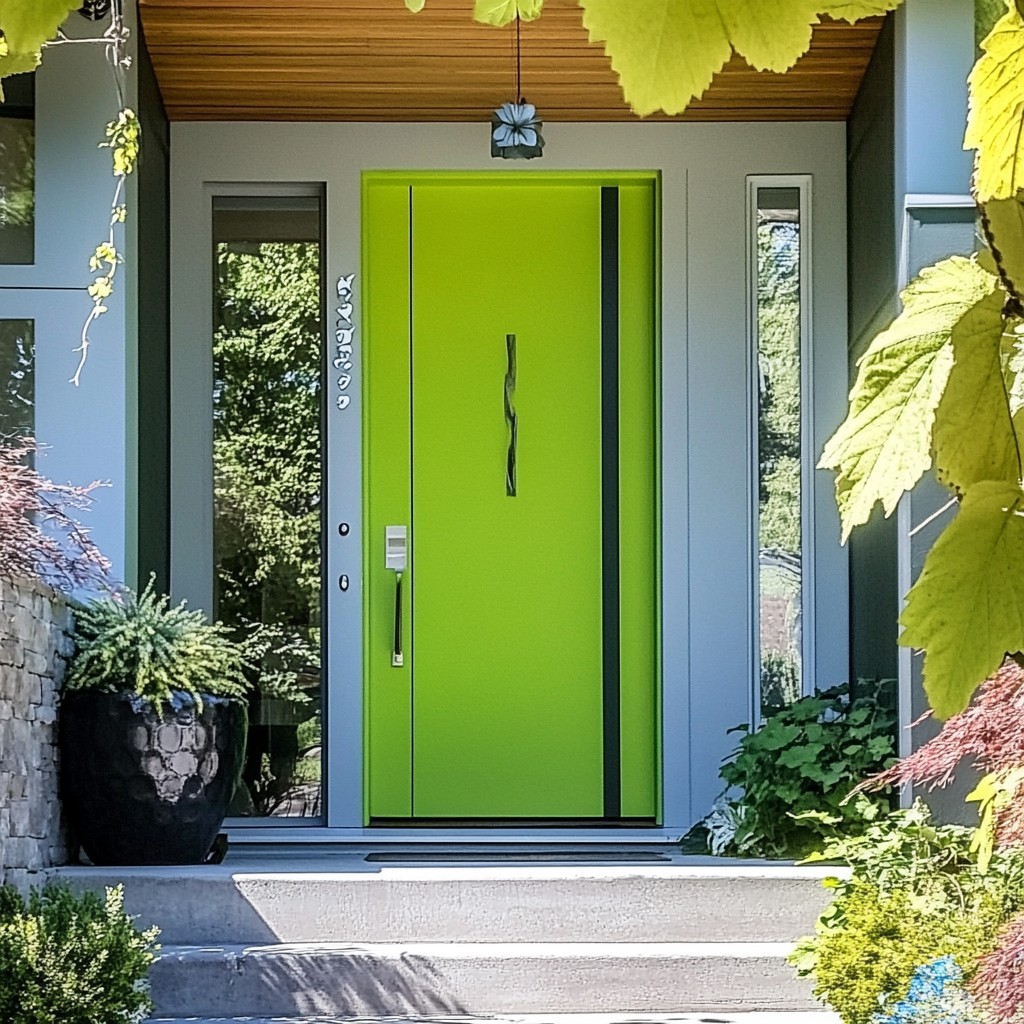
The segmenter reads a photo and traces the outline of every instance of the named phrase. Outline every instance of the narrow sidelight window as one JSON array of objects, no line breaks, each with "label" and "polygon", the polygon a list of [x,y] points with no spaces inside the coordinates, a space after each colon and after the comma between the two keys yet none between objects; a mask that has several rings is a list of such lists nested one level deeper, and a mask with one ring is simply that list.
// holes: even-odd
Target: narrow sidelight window
[{"label": "narrow sidelight window", "polygon": [[799,698],[813,681],[807,679],[809,640],[813,636],[809,615],[809,553],[811,549],[807,497],[810,480],[808,468],[808,302],[806,218],[807,184],[787,184],[785,179],[750,180],[752,389],[755,484],[753,501],[755,648],[754,720]]},{"label": "narrow sidelight window", "polygon": [[322,198],[316,195],[248,197],[228,196],[214,198],[214,318],[213,351],[215,615],[234,629],[253,667],[247,761],[231,815],[252,817],[319,818],[322,812],[321,534],[322,496],[321,398],[322,394]]}]

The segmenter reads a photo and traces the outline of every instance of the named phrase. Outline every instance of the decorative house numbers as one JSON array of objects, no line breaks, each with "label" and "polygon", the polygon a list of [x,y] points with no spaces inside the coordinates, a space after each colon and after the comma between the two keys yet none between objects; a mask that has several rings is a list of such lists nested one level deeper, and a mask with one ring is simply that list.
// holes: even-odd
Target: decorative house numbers
[{"label": "decorative house numbers", "polygon": [[351,403],[351,394],[348,393],[353,380],[355,337],[353,289],[353,282],[356,275],[354,273],[339,277],[337,284],[337,295],[339,304],[336,309],[335,354],[333,361],[333,368],[341,373],[336,381],[339,393],[336,400],[337,408],[342,411],[346,410]]}]

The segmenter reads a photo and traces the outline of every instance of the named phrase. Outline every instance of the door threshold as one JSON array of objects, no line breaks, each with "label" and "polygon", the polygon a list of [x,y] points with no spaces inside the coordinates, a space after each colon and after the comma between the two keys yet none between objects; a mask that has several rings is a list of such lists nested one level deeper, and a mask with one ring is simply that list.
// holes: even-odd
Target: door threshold
[{"label": "door threshold", "polygon": [[371,818],[369,828],[383,828],[465,830],[518,829],[540,830],[557,829],[572,830],[587,829],[637,829],[658,827],[653,818],[529,818],[525,817],[511,818],[437,817],[400,818],[381,817]]},{"label": "door threshold", "polygon": [[600,844],[673,844],[679,842],[686,829],[681,827],[657,826],[642,828],[574,828],[504,827],[478,828],[390,827],[328,828],[314,825],[305,827],[296,825],[284,826],[257,824],[242,827],[234,823],[226,830],[231,846],[243,846],[253,844],[373,844],[431,844],[436,846],[497,843],[501,844],[524,843],[533,845]]}]

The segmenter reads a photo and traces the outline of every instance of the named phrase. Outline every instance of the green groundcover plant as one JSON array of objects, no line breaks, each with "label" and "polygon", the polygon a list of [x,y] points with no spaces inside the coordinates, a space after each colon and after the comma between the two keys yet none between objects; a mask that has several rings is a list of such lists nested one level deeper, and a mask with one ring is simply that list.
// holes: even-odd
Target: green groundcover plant
[{"label": "green groundcover plant", "polygon": [[744,733],[732,758],[721,767],[720,774],[728,788],[711,818],[728,821],[729,838],[715,842],[715,824],[707,822],[715,853],[768,857],[804,857],[835,833],[856,834],[889,809],[889,794],[860,795],[846,799],[855,785],[892,764],[895,753],[895,715],[892,709],[892,682],[857,684],[860,695],[852,699],[846,684],[798,700],[778,710],[753,732],[742,726],[736,730]]},{"label": "green groundcover plant", "polygon": [[[960,982],[970,982],[980,963],[997,948],[1000,931],[1024,906],[1024,857],[1011,852],[995,852],[983,870],[979,863],[972,828],[934,823],[927,808],[919,802],[909,809],[890,813],[869,826],[861,836],[834,839],[808,861],[836,861],[849,867],[849,875],[824,880],[836,897],[818,919],[815,935],[800,941],[790,959],[800,975],[814,976],[816,996],[834,1007],[844,1024],[881,1024],[892,1021],[930,1021],[927,996],[937,1005],[970,1002]],[[949,1016],[935,1019],[966,1024],[972,1017]]]},{"label": "green groundcover plant", "polygon": [[172,608],[167,597],[155,594],[152,578],[142,594],[127,591],[97,599],[75,610],[75,654],[70,662],[65,685],[69,690],[92,689],[108,692],[128,690],[154,706],[170,702],[175,692],[184,692],[201,704],[202,694],[243,698],[247,687],[242,654],[223,625],[207,623],[201,611],[189,611],[184,603]]},{"label": "green groundcover plant", "polygon": [[123,908],[122,888],[108,889],[104,898],[92,893],[74,894],[64,886],[52,885],[32,891],[27,899],[11,887],[0,887],[0,1021],[9,1024],[136,1024],[146,1018],[152,1007],[146,980],[157,949],[155,927],[141,932]]}]

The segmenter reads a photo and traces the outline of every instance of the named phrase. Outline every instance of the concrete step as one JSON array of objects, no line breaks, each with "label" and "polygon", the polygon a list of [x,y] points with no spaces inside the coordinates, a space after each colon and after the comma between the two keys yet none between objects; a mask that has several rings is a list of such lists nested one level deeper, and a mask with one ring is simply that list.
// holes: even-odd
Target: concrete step
[{"label": "concrete step", "polygon": [[711,1019],[706,1013],[666,1014],[557,1014],[477,1017],[453,1015],[439,1015],[413,1017],[357,1018],[333,1015],[325,1016],[202,1018],[152,1018],[144,1024],[841,1024],[839,1016],[831,1012],[821,1011],[795,1012],[750,1011],[734,1013],[717,1014]]},{"label": "concrete step", "polygon": [[449,944],[405,943],[400,945],[333,943],[165,947],[150,973],[156,1016],[176,1018],[319,1015],[330,1014],[356,1017],[575,1013],[718,1013],[756,1010],[795,1011],[816,1009],[808,982],[796,978],[785,960],[790,943],[462,943]]},{"label": "concrete step", "polygon": [[809,932],[829,897],[820,880],[835,869],[816,867],[661,864],[657,865],[384,866],[351,859],[334,868],[327,859],[310,863],[228,864],[190,868],[69,868],[54,873],[78,886],[96,888],[124,884],[127,908],[143,924],[158,924],[163,944],[257,944],[323,942],[383,943],[514,942],[790,942]]}]

